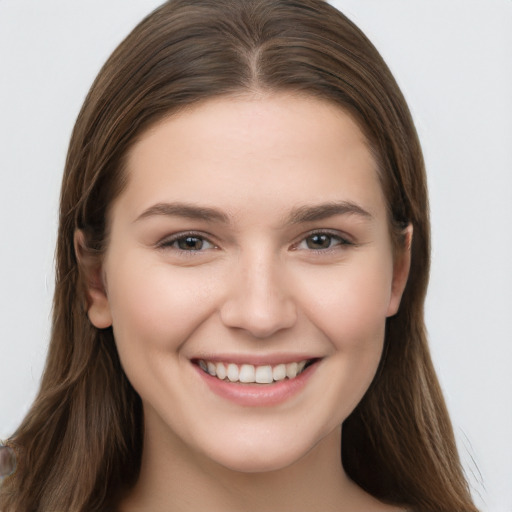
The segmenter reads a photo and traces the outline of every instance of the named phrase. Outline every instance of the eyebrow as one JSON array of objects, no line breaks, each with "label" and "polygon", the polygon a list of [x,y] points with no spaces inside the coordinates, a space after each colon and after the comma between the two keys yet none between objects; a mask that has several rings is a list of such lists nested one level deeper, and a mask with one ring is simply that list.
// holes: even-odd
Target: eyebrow
[{"label": "eyebrow", "polygon": [[[294,208],[288,216],[285,222],[287,224],[297,224],[322,220],[339,215],[356,215],[367,220],[372,220],[373,216],[367,211],[355,203],[348,201],[338,201],[312,205],[306,205]],[[229,224],[230,220],[227,214],[217,209],[208,207],[195,205],[187,203],[178,202],[176,203],[158,203],[148,208],[137,217],[134,222],[153,216],[176,216],[190,219]]]},{"label": "eyebrow", "polygon": [[297,224],[307,222],[312,222],[325,219],[339,215],[356,215],[366,220],[373,220],[373,215],[355,203],[348,201],[337,201],[335,202],[330,202],[317,205],[305,206],[298,207],[292,211],[288,219],[288,223],[293,224]]},{"label": "eyebrow", "polygon": [[146,209],[146,210],[136,218],[135,222],[153,216],[177,216],[196,220],[200,220],[212,222],[229,223],[229,219],[226,214],[216,209],[212,208],[194,205],[186,203],[158,203]]}]

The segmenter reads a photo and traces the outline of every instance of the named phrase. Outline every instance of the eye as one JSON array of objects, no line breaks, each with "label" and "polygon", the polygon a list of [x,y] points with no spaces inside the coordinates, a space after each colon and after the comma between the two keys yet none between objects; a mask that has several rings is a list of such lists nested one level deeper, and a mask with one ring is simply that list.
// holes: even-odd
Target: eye
[{"label": "eye", "polygon": [[308,250],[323,251],[335,248],[337,246],[353,245],[353,244],[341,236],[325,232],[317,232],[309,235],[298,243],[294,248],[301,250]]},{"label": "eye", "polygon": [[185,252],[198,252],[210,249],[214,249],[216,246],[204,237],[196,234],[179,234],[163,241],[159,245],[160,248],[169,248]]},{"label": "eye", "polygon": [[204,248],[208,248],[209,243],[205,240],[199,237],[195,236],[188,236],[177,239],[174,243],[180,250],[189,251],[199,251]]}]

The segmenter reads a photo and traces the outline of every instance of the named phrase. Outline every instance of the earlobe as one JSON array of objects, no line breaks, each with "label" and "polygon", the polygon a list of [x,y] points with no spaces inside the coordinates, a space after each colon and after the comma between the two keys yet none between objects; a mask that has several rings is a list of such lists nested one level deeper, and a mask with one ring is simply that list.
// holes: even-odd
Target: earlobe
[{"label": "earlobe", "polygon": [[394,261],[393,276],[392,286],[390,300],[388,307],[387,316],[389,317],[395,315],[398,311],[400,303],[409,275],[411,260],[411,252],[413,232],[413,227],[410,223],[405,229],[403,235],[403,242],[401,247],[397,250]]},{"label": "earlobe", "polygon": [[91,323],[96,327],[100,329],[109,328],[112,324],[112,318],[106,289],[104,276],[102,274],[102,264],[99,256],[92,254],[86,246],[84,233],[80,230],[76,230],[74,236],[74,248],[83,282],[86,295],[86,307],[88,316]]}]

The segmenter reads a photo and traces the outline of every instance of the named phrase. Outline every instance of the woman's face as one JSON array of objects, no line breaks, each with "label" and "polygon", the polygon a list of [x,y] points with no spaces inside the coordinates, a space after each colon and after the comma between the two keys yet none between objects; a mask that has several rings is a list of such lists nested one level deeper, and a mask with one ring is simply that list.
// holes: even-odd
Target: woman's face
[{"label": "woman's face", "polygon": [[362,398],[374,376],[382,353],[386,317],[396,313],[408,270],[407,255],[394,260],[385,203],[374,162],[362,132],[347,113],[328,103],[305,96],[279,95],[212,99],[161,122],[141,138],[130,152],[127,165],[128,185],[112,206],[110,218],[111,234],[101,273],[104,287],[91,288],[90,320],[99,328],[112,325],[119,354],[126,374],[143,401],[147,438],[178,446],[238,471],[264,471],[286,467],[323,443],[339,443],[340,425]]}]

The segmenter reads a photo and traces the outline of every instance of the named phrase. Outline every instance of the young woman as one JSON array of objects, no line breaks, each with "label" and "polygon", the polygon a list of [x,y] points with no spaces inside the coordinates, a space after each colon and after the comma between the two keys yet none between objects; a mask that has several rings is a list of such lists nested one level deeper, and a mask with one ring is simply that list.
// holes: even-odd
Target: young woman
[{"label": "young woman", "polygon": [[365,36],[339,12],[321,0],[168,1],[139,25],[110,57],[90,90],[73,132],[62,186],[52,340],[39,394],[27,417],[9,442],[19,458],[17,471],[5,481],[0,494],[1,511],[191,511],[202,510],[475,511],[460,465],[448,416],[428,351],[422,314],[429,269],[429,228],[426,184],[420,147],[407,106],[385,63]]}]

